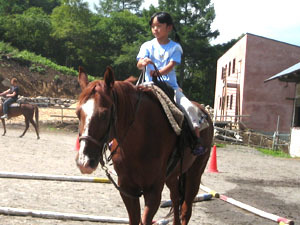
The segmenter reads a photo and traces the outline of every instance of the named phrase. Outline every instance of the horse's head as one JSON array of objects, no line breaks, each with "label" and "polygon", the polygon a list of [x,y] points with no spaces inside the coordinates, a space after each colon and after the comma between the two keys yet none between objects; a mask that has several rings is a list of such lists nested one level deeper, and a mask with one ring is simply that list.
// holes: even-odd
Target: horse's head
[{"label": "horse's head", "polygon": [[115,112],[114,107],[113,91],[112,91],[114,84],[114,75],[111,68],[108,66],[105,72],[103,81],[94,81],[89,84],[87,76],[83,69],[79,67],[79,73],[78,80],[81,86],[82,92],[79,98],[79,103],[76,111],[79,121],[79,133],[80,147],[76,157],[76,163],[82,173],[92,173],[97,167],[101,159],[102,161],[102,154],[104,145],[110,140],[110,135],[113,129],[114,123],[114,116]]}]

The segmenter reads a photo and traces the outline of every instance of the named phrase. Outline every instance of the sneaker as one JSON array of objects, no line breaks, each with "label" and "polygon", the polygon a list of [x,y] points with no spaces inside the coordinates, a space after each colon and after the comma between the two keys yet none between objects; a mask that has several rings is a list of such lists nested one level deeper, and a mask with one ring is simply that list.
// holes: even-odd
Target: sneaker
[{"label": "sneaker", "polygon": [[192,152],[192,153],[197,156],[203,155],[206,151],[206,147],[205,149],[203,146],[196,146],[195,150],[194,148]]},{"label": "sneaker", "polygon": [[9,115],[5,114],[4,115],[0,117],[1,119],[5,119],[9,117],[7,116]]},{"label": "sneaker", "polygon": [[201,138],[198,138],[197,141],[197,143],[195,147],[192,151],[193,154],[197,156],[202,155],[207,151],[207,148],[203,147],[201,141],[202,143]]}]

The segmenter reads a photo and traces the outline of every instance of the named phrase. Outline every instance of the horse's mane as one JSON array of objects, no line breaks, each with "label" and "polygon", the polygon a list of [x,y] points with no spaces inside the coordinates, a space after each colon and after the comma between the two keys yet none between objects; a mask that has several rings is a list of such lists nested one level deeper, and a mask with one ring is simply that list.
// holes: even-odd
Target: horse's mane
[{"label": "horse's mane", "polygon": [[[152,99],[157,101],[157,98],[151,89],[144,86],[137,86],[133,85],[130,81],[116,81],[114,85],[113,89],[116,93],[117,94],[119,103],[126,105],[131,105],[131,108],[134,108],[134,102],[130,101],[130,95],[136,94],[140,92],[145,94]],[[85,102],[92,96],[95,94],[95,90],[96,86],[100,86],[103,91],[105,91],[107,87],[106,86],[104,81],[102,80],[97,80],[90,83],[89,83],[87,87],[83,89],[83,90],[79,97],[79,104],[83,104]]]}]

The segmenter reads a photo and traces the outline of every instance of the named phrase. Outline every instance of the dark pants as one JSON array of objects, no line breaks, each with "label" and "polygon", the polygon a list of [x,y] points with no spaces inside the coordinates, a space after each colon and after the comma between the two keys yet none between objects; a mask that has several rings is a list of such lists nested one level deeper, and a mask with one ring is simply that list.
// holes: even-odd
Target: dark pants
[{"label": "dark pants", "polygon": [[15,102],[15,99],[11,98],[8,98],[4,101],[3,106],[3,112],[4,114],[8,114],[8,109],[9,105],[10,105]]}]

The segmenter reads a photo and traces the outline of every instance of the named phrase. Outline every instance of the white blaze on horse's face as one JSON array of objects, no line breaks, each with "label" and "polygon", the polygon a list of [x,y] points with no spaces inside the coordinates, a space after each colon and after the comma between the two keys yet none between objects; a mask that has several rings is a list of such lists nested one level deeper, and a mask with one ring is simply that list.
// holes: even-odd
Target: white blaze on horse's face
[{"label": "white blaze on horse's face", "polygon": [[[94,110],[95,106],[95,102],[93,98],[91,98],[85,103],[81,106],[82,110],[85,114],[85,120],[82,136],[87,136],[89,135],[88,132],[90,124]],[[89,160],[89,157],[85,155],[84,154],[83,152],[85,148],[86,144],[87,143],[83,140],[80,145],[78,161],[79,165],[86,166]]]}]

